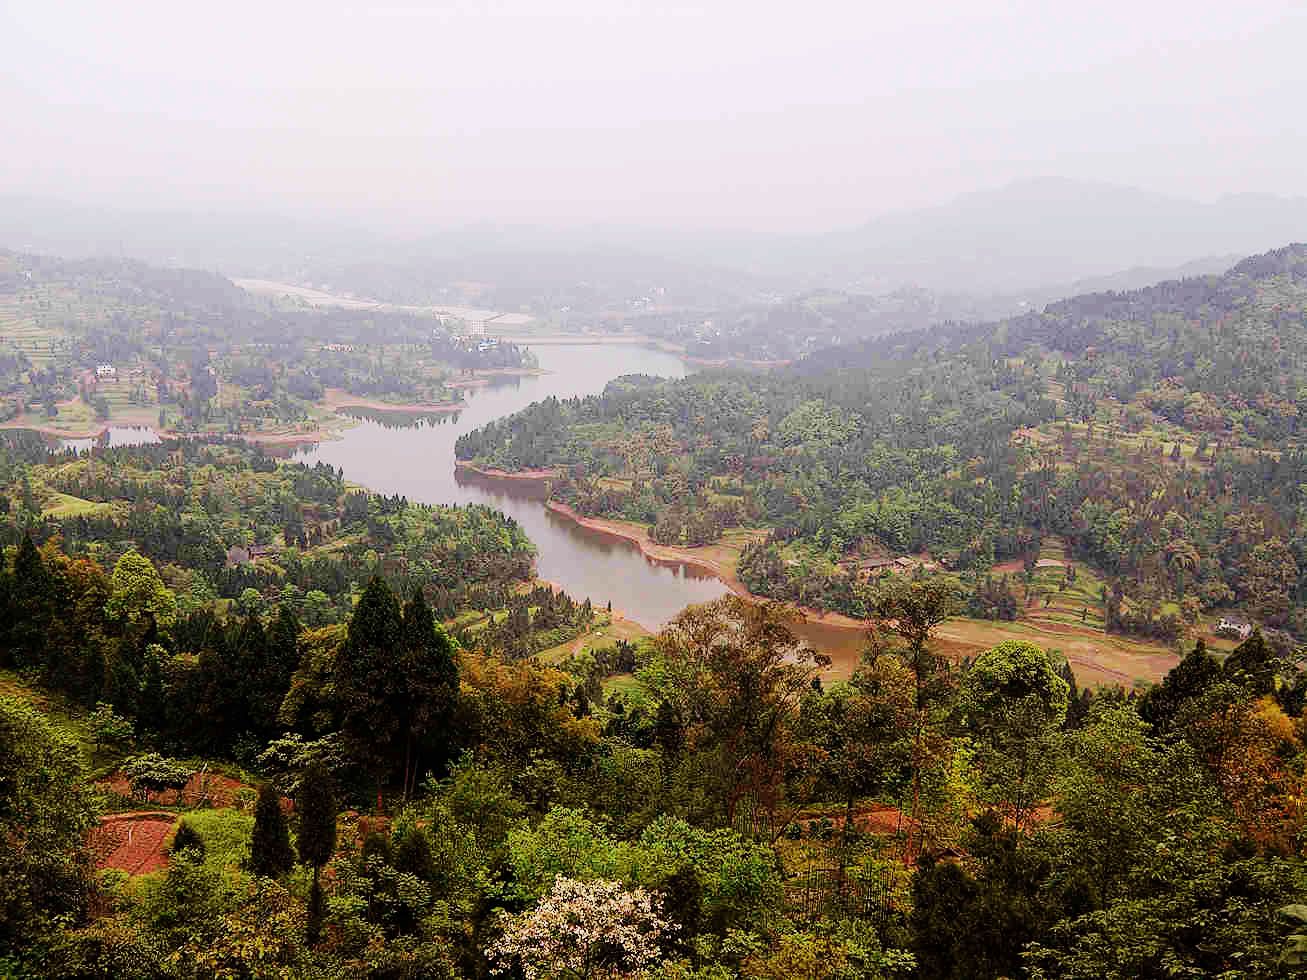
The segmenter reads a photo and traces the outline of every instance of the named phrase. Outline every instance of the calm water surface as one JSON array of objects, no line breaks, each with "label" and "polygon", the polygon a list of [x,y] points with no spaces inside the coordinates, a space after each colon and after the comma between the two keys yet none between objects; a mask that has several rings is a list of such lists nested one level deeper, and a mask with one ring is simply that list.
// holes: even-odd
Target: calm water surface
[{"label": "calm water surface", "polygon": [[368,420],[344,432],[342,439],[318,444],[296,455],[297,460],[312,464],[319,461],[342,468],[346,478],[381,493],[406,495],[410,500],[429,504],[484,503],[516,519],[537,547],[537,574],[577,598],[588,597],[598,606],[611,601],[614,608],[648,628],[657,629],[689,604],[708,601],[727,592],[716,578],[685,565],[656,563],[646,559],[635,545],[583,528],[545,509],[541,488],[499,480],[491,481],[455,472],[454,443],[458,436],[552,395],[561,398],[600,393],[609,381],[625,374],[640,373],[681,378],[686,372],[682,360],[664,352],[624,345],[542,345],[533,349],[546,375],[499,380],[494,385],[467,390],[467,409],[441,420],[414,427],[390,427]]},{"label": "calm water surface", "polygon": [[[342,434],[342,438],[302,449],[295,458],[310,464],[320,461],[342,469],[347,479],[380,493],[405,495],[411,500],[429,504],[484,503],[516,519],[537,547],[537,574],[577,598],[588,597],[599,606],[611,601],[614,607],[649,629],[659,628],[689,604],[710,601],[728,591],[716,578],[684,564],[652,562],[634,545],[579,526],[545,509],[543,486],[482,478],[455,471],[454,444],[459,435],[552,395],[562,398],[599,393],[612,378],[637,372],[678,379],[686,374],[684,363],[672,354],[626,345],[542,345],[533,349],[546,375],[498,380],[492,385],[467,390],[467,408],[434,421],[399,428],[365,420]],[[809,622],[796,628],[804,639],[833,658],[832,674],[847,675],[856,663],[864,642],[860,632]],[[159,441],[152,429],[112,426],[100,440],[62,440],[64,448],[89,449],[93,445],[126,445]]]},{"label": "calm water surface", "polygon": [[132,426],[115,426],[111,425],[97,438],[59,440],[59,449],[71,449],[81,452],[96,447],[121,447],[154,443],[161,441],[159,436],[152,428]]}]

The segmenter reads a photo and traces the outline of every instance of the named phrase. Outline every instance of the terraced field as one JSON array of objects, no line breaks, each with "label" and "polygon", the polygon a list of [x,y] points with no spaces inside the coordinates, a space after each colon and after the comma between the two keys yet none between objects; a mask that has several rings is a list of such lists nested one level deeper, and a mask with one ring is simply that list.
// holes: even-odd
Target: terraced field
[{"label": "terraced field", "polygon": [[0,297],[0,348],[24,353],[34,366],[44,368],[59,353],[69,350],[70,338],[64,329],[54,326],[54,313],[43,308],[38,300],[28,301],[16,296]]}]

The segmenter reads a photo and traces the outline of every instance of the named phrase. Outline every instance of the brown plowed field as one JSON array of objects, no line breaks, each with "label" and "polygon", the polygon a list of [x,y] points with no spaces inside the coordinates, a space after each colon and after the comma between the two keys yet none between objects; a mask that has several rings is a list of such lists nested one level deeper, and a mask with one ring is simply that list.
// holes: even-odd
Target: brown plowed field
[{"label": "brown plowed field", "polygon": [[157,870],[167,865],[166,841],[172,831],[176,818],[172,813],[143,811],[110,815],[101,819],[100,824],[91,831],[89,845],[97,870],[112,869],[122,870],[134,875]]}]

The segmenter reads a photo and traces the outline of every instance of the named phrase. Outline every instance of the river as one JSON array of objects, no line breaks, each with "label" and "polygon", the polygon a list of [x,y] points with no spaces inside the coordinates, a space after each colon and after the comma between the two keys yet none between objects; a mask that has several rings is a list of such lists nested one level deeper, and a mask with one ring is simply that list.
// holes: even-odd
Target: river
[{"label": "river", "polygon": [[[486,479],[455,469],[454,444],[459,435],[516,412],[551,395],[564,398],[600,393],[609,381],[624,374],[642,373],[677,379],[687,374],[684,361],[669,353],[630,344],[538,345],[532,349],[546,374],[494,379],[492,384],[466,389],[466,409],[414,425],[390,426],[366,419],[340,433],[340,438],[296,449],[295,459],[308,463],[323,462],[340,468],[348,480],[380,493],[403,495],[413,501],[431,504],[486,504],[514,518],[537,546],[536,573],[578,599],[588,597],[599,608],[611,601],[613,608],[648,629],[657,630],[689,604],[705,602],[726,594],[727,588],[714,576],[688,564],[653,562],[633,543],[586,528],[545,508],[540,484]],[[864,640],[859,631],[808,621],[795,631],[812,645],[832,657],[834,674],[846,675],[857,662]],[[152,430],[113,427],[104,441],[115,446],[158,440]],[[65,447],[88,448],[95,440],[64,440]]]},{"label": "river", "polygon": [[678,379],[687,373],[683,361],[668,353],[630,345],[580,345],[541,345],[533,349],[545,374],[498,379],[488,386],[466,389],[467,409],[418,426],[393,427],[365,420],[336,438],[299,451],[295,459],[311,464],[320,461],[341,468],[346,478],[377,492],[403,495],[412,501],[433,504],[486,504],[514,518],[537,547],[536,574],[578,598],[588,597],[599,607],[609,602],[630,619],[655,630],[689,604],[708,601],[727,592],[720,580],[689,565],[656,563],[646,558],[635,545],[582,527],[546,509],[538,486],[486,479],[455,471],[454,444],[458,436],[552,395],[561,398],[598,394],[612,378],[637,372]]}]

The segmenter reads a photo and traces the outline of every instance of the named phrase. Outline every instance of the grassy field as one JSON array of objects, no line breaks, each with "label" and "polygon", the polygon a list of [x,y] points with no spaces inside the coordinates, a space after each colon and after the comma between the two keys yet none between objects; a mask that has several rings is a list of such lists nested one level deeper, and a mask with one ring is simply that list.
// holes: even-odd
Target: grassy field
[{"label": "grassy field", "polygon": [[620,640],[634,643],[653,634],[635,621],[619,617],[609,618],[604,614],[598,613],[593,628],[574,639],[542,651],[535,656],[544,663],[559,663],[571,657],[599,648],[613,646]]},{"label": "grassy field", "polygon": [[83,499],[56,491],[48,491],[41,515],[56,518],[67,518],[81,516],[86,516],[110,510],[112,505],[106,503],[96,502]]},{"label": "grassy field", "polygon": [[127,755],[123,749],[97,743],[88,720],[89,712],[78,706],[70,704],[63,698],[38,689],[11,670],[0,670],[0,696],[11,697],[29,704],[50,720],[55,726],[69,734],[76,742],[87,765],[93,774],[102,773],[115,767]]}]

